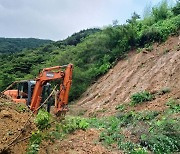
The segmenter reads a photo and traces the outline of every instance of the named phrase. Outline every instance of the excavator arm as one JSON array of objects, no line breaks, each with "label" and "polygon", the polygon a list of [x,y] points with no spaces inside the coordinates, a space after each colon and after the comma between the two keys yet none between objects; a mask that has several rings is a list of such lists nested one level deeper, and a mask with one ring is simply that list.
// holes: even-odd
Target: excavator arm
[{"label": "excavator arm", "polygon": [[[57,66],[43,69],[42,71],[36,79],[36,83],[34,88],[31,102],[30,109],[36,113],[38,112],[37,109],[39,108],[42,97],[41,96],[43,88],[44,85],[48,82],[54,80],[61,79],[62,81],[59,88],[60,88],[59,92],[61,93],[58,95],[57,102],[55,105],[55,114],[57,114],[63,111],[66,111],[67,109],[66,107],[68,103],[68,98],[71,85],[72,81],[72,75],[73,65],[71,64],[67,64],[69,65],[61,66]],[[65,68],[65,71],[62,71],[63,68]]]}]

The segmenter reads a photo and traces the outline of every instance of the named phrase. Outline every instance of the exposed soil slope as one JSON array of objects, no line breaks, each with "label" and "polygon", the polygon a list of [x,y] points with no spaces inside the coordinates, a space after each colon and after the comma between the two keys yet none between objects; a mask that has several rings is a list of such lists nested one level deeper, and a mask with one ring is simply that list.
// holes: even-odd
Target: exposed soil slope
[{"label": "exposed soil slope", "polygon": [[[32,117],[25,128],[23,127],[31,115],[31,113],[28,108],[24,105],[17,104],[13,103],[8,99],[0,97],[0,153],[5,154],[9,153],[10,154],[23,154],[27,152],[28,145],[29,143],[29,139],[31,136],[33,131],[37,130],[33,119],[35,117]],[[43,140],[43,141],[40,147],[39,153],[41,154],[45,154],[50,153],[57,154],[61,153],[62,154],[87,154],[85,153],[94,154],[96,153],[101,154],[109,154],[113,153],[115,154],[120,153],[113,150],[114,151],[109,150],[102,145],[99,141],[99,137],[100,131],[95,129],[88,129],[87,131],[79,130],[76,131],[72,134],[67,135],[63,140],[56,140],[53,142],[48,141],[50,140]],[[18,136],[21,131],[22,127],[24,130],[23,132],[20,136],[14,143],[11,147],[9,144]],[[46,130],[50,132],[52,128],[53,129],[55,129],[56,125],[55,126],[54,124],[50,130]],[[8,150],[3,150],[6,149]]]},{"label": "exposed soil slope", "polygon": [[[26,107],[27,106],[21,106],[11,102],[7,99],[1,98],[0,96],[0,152],[1,154],[2,150],[16,138],[20,132],[23,126],[26,122],[30,115],[31,114]],[[28,140],[24,140],[23,142],[16,142],[22,139],[31,135],[32,130],[36,129],[35,128],[34,124],[31,122],[30,121],[22,134],[18,139],[13,146],[10,146],[6,152],[11,153],[15,153],[22,154],[26,152],[27,144],[28,144]]]},{"label": "exposed soil slope", "polygon": [[53,143],[48,144],[44,143],[41,148],[40,151],[41,154],[47,154],[45,153],[60,154],[58,153],[65,154],[121,154],[121,152],[119,151],[107,149],[99,142],[99,137],[100,131],[95,129],[88,129],[87,131],[79,130],[76,131],[63,140],[57,140]]},{"label": "exposed soil slope", "polygon": [[82,98],[78,101],[77,105],[84,109],[86,111],[87,109],[86,115],[88,116],[92,115],[96,113],[101,116],[114,114],[116,112],[115,107],[119,104],[128,103],[130,96],[134,93],[144,90],[155,92],[167,87],[170,88],[171,92],[160,97],[151,102],[140,105],[135,108],[137,110],[146,110],[144,109],[153,110],[162,110],[165,108],[164,104],[169,97],[180,97],[180,79],[179,81],[180,73],[180,41],[179,37],[170,37],[165,43],[159,44],[153,44],[153,51],[148,51],[144,49],[139,53],[136,51],[131,51],[126,59],[119,61],[117,65],[113,68],[105,75],[102,77],[83,94]]}]

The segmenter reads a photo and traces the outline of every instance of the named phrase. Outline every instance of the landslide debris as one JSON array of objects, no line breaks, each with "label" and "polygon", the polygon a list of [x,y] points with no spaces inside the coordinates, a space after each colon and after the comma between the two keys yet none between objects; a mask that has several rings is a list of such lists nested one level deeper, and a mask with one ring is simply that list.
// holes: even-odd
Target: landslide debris
[{"label": "landslide debris", "polygon": [[[118,62],[116,66],[109,70],[109,72],[102,77],[85,92],[82,97],[78,100],[77,104],[80,108],[84,108],[86,116],[91,116],[95,114],[103,117],[104,116],[114,115],[117,112],[115,108],[119,105],[124,104],[128,104],[130,100],[130,96],[137,92],[146,90],[152,93],[158,93],[164,89],[169,89],[170,92],[163,95],[159,95],[151,102],[138,105],[133,109],[138,111],[149,110],[162,111],[166,108],[165,103],[170,97],[176,98],[180,98],[180,82],[179,78],[180,74],[180,40],[178,36],[174,37],[171,37],[165,42],[161,44],[156,43],[151,46],[147,48],[140,49],[131,51],[125,59]],[[128,110],[132,109],[130,106]],[[151,48],[151,50],[148,49]],[[139,51],[139,53],[136,52]]]}]

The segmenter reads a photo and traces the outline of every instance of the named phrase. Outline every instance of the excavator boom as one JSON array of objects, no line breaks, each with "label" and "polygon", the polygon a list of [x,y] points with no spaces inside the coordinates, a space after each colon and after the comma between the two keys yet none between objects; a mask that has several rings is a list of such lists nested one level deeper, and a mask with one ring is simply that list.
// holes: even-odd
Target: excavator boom
[{"label": "excavator boom", "polygon": [[[36,113],[37,113],[37,109],[39,108],[42,97],[41,98],[43,87],[47,82],[54,80],[61,79],[62,81],[59,88],[60,89],[59,91],[60,93],[57,99],[57,103],[55,105],[55,114],[57,114],[63,111],[67,110],[66,106],[68,103],[68,98],[71,85],[72,81],[72,75],[73,65],[71,64],[67,64],[69,65],[61,66],[57,66],[48,68],[44,68],[37,78],[36,77],[36,82],[33,93],[31,102],[30,109]],[[65,67],[65,71],[61,70]]]}]

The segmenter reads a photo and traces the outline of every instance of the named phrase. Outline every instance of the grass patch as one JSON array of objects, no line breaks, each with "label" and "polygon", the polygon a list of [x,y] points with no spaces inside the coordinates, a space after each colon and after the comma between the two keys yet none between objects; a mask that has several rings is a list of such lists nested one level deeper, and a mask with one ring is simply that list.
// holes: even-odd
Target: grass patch
[{"label": "grass patch", "polygon": [[[110,146],[115,145],[126,153],[140,153],[144,154],[147,153],[147,149],[152,152],[155,153],[162,153],[179,152],[180,148],[180,136],[179,132],[180,126],[179,119],[174,119],[172,118],[165,112],[162,113],[155,111],[133,112],[132,111],[127,113],[122,113],[119,115],[115,117],[111,117],[104,119],[98,119],[94,118],[89,120],[90,127],[94,127],[100,129],[102,129],[99,140],[101,142],[105,145]],[[130,140],[127,139],[122,132],[123,132],[124,127],[125,128],[132,131],[131,132],[138,138],[139,136],[139,141],[138,143],[134,143]],[[133,131],[140,123],[145,126],[145,131],[142,131],[142,126],[138,127],[139,131],[138,133]],[[157,116],[160,115],[161,114],[161,116]]]},{"label": "grass patch", "polygon": [[68,116],[62,121],[61,122],[61,123],[56,124],[55,129],[48,134],[49,135],[49,139],[51,140],[58,139],[63,139],[67,134],[71,134],[72,133],[76,130],[80,129],[82,130],[86,130],[89,126],[89,124],[85,118],[76,117],[72,117]]}]

